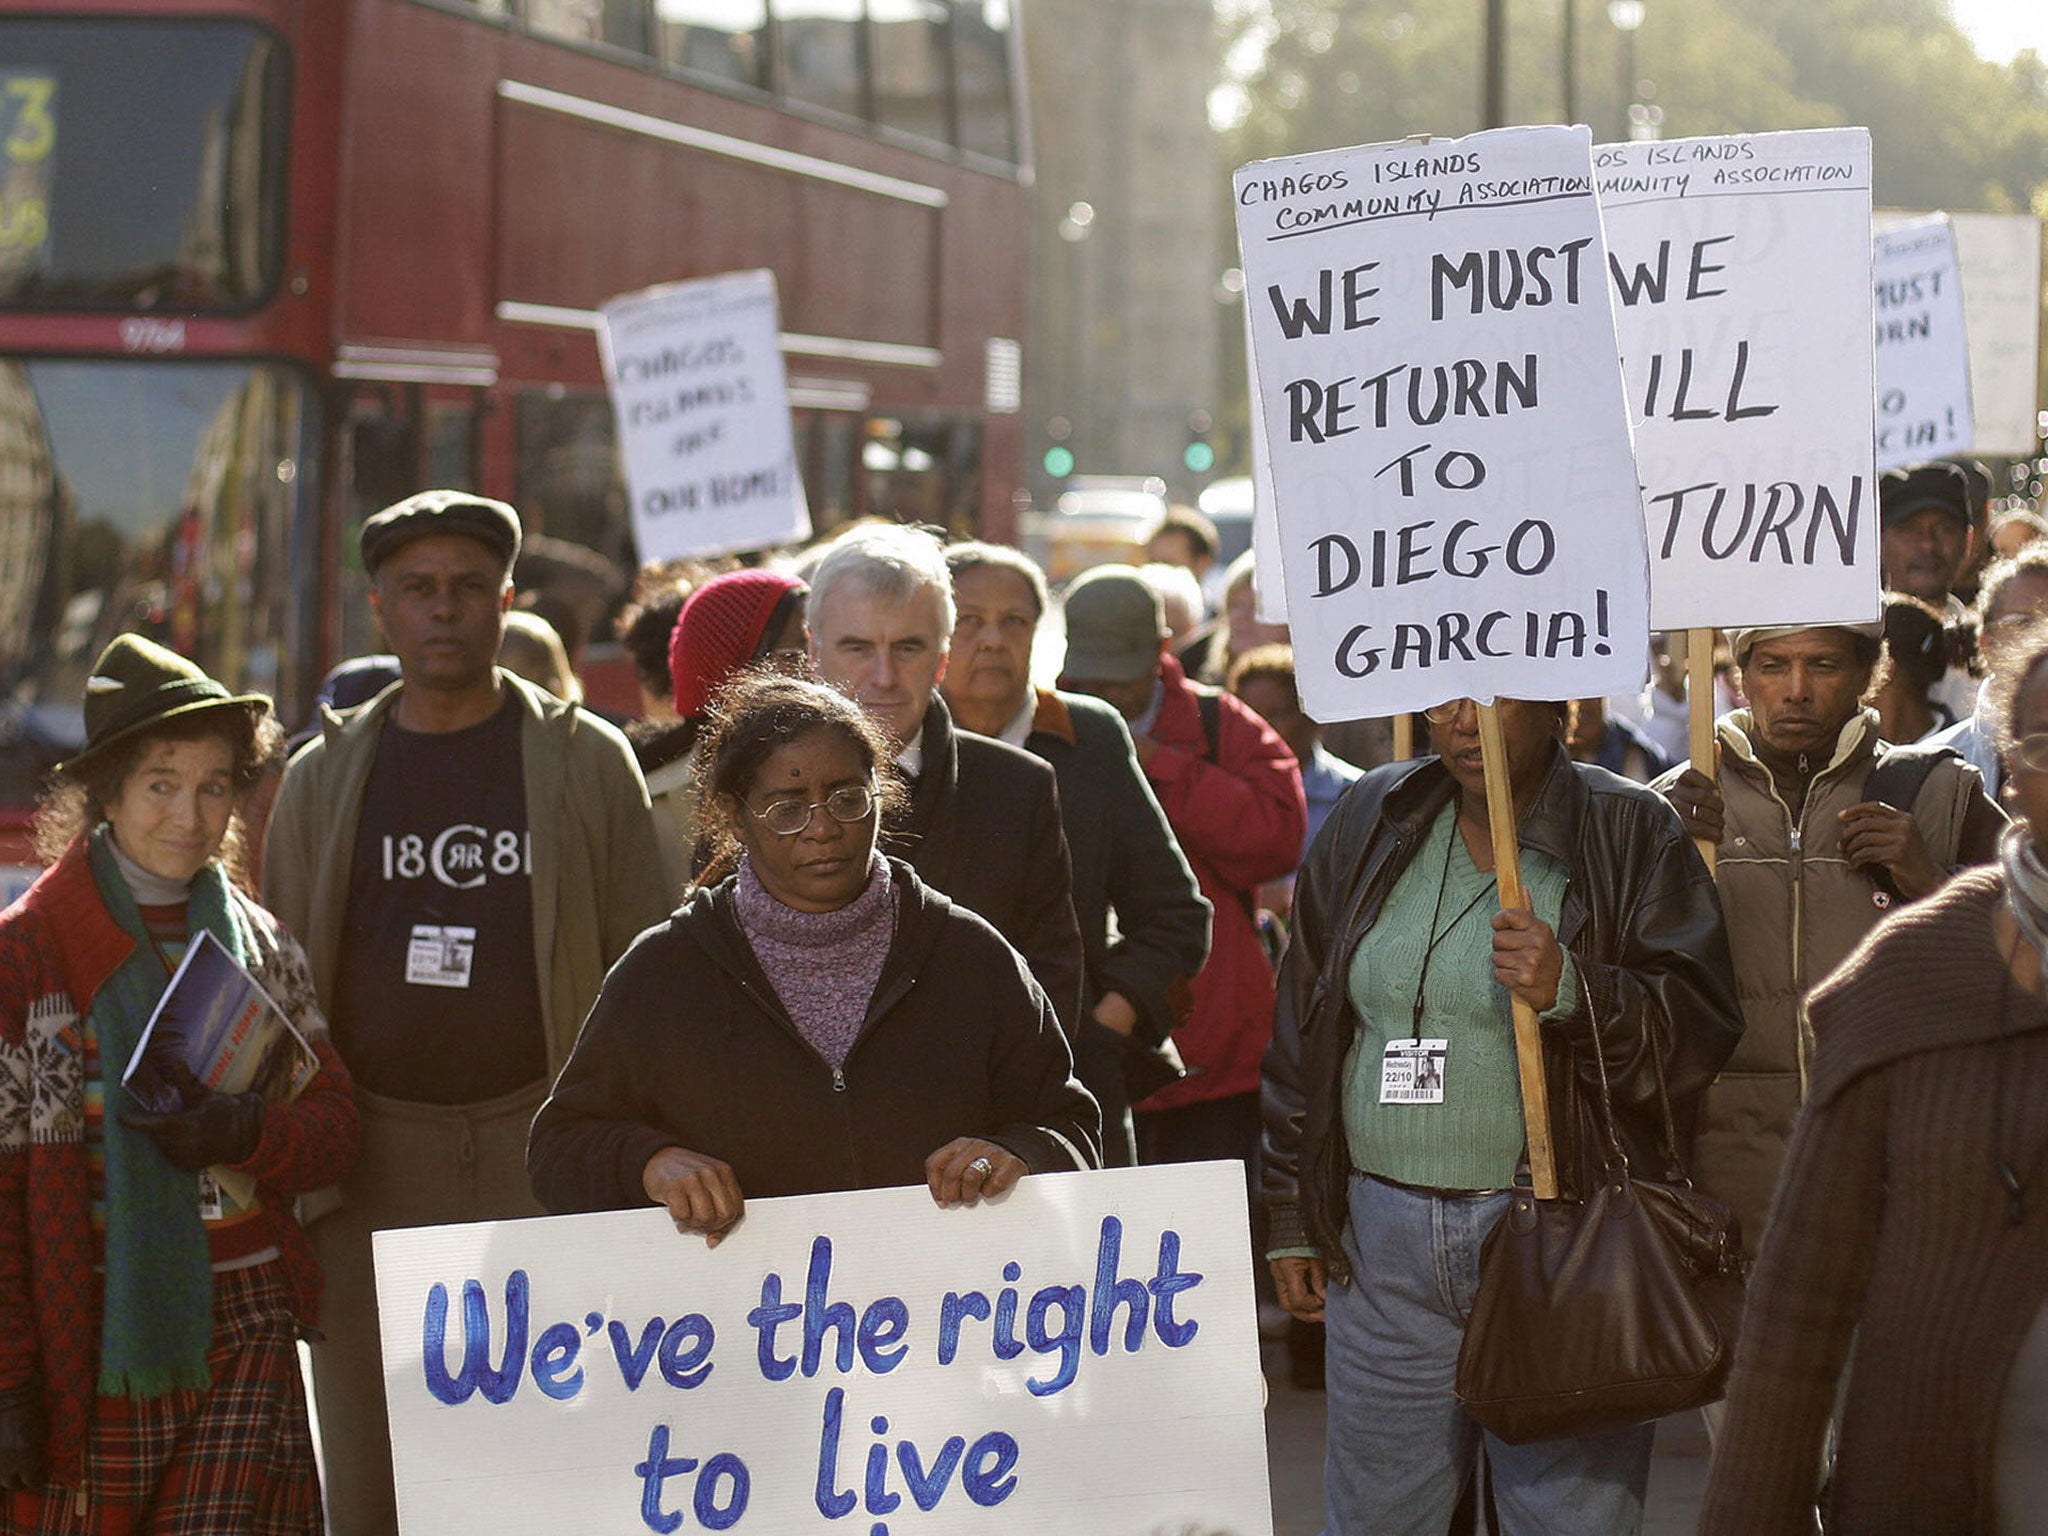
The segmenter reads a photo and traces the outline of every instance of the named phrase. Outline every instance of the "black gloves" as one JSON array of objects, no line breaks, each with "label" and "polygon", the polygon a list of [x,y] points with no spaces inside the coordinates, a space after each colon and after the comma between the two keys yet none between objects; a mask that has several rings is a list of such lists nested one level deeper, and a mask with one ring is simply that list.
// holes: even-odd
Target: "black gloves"
[{"label": "black gloves", "polygon": [[40,1391],[33,1385],[0,1392],[0,1491],[39,1488],[45,1480],[43,1457],[45,1432]]},{"label": "black gloves", "polygon": [[152,1134],[168,1160],[183,1171],[196,1172],[213,1165],[242,1163],[254,1154],[261,1135],[265,1102],[261,1093],[227,1094],[208,1089],[181,1064],[173,1072],[184,1108],[168,1113],[139,1110],[119,1114],[120,1124]]}]

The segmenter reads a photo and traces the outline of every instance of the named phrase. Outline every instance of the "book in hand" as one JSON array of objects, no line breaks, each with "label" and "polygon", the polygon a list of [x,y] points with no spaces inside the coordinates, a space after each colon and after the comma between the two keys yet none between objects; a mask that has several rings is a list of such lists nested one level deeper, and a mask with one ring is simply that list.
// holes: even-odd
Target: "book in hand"
[{"label": "book in hand", "polygon": [[[232,1094],[259,1092],[269,1102],[287,1102],[297,1097],[319,1070],[319,1060],[308,1043],[255,979],[210,932],[202,929],[194,935],[143,1031],[121,1081],[142,1107],[161,1114],[190,1108],[179,1089],[179,1064],[205,1088]],[[247,1180],[213,1169],[223,1183],[245,1186],[233,1193],[242,1205],[254,1191]]]}]

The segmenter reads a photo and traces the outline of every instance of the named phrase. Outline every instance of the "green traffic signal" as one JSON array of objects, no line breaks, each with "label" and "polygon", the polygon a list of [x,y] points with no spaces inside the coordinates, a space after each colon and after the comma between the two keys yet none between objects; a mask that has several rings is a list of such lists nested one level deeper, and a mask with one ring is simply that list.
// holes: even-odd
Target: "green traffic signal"
[{"label": "green traffic signal", "polygon": [[1045,451],[1042,462],[1046,474],[1054,478],[1064,478],[1072,473],[1075,467],[1075,457],[1072,451],[1063,445],[1054,445]]},{"label": "green traffic signal", "polygon": [[1196,440],[1191,442],[1184,448],[1183,459],[1184,467],[1192,474],[1207,474],[1215,467],[1216,455],[1212,446],[1205,441]]}]

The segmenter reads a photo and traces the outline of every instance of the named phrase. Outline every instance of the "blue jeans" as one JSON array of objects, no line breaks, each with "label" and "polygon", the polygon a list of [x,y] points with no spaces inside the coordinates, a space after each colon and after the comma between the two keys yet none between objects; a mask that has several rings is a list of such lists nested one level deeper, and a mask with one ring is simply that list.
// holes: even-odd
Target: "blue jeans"
[{"label": "blue jeans", "polygon": [[1427,1195],[1354,1173],[1349,1190],[1350,1222],[1343,1241],[1355,1280],[1349,1286],[1330,1285],[1327,1302],[1326,1536],[1440,1536],[1475,1466],[1483,1435],[1504,1536],[1627,1536],[1640,1530],[1654,1426],[1515,1446],[1483,1433],[1458,1405],[1453,1392],[1457,1357],[1478,1284],[1481,1243],[1507,1206],[1507,1194],[1450,1198]]}]

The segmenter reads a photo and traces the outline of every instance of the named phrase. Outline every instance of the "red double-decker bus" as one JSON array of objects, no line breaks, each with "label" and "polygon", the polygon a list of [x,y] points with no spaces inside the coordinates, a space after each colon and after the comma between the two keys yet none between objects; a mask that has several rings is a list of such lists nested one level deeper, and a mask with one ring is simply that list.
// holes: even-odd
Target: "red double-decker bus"
[{"label": "red double-decker bus", "polygon": [[28,863],[22,833],[39,779],[80,741],[82,684],[99,649],[122,629],[162,638],[232,684],[269,691],[294,720],[333,660],[373,648],[353,532],[375,508],[424,485],[467,486],[514,502],[541,541],[628,573],[634,555],[592,327],[602,301],[661,281],[765,265],[778,277],[799,453],[814,519],[823,527],[873,508],[1008,538],[1021,441],[1018,410],[1028,192],[1010,0],[102,0],[89,5],[0,0],[0,863],[18,885]]}]

